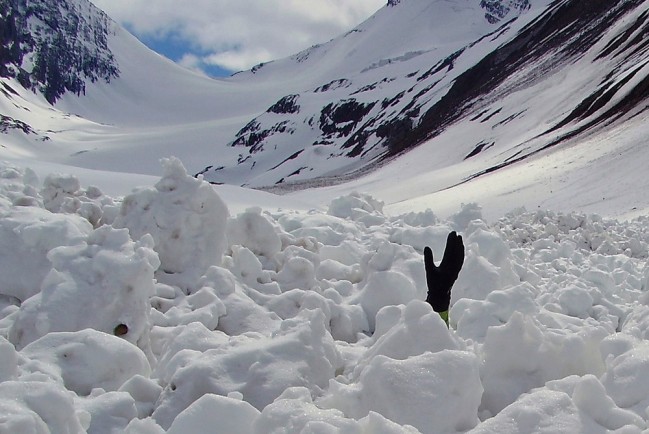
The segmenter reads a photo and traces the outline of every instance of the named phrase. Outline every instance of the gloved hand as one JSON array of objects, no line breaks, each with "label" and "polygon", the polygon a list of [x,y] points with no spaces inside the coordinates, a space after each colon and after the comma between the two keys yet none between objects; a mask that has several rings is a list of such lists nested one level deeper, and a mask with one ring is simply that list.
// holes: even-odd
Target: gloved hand
[{"label": "gloved hand", "polygon": [[458,276],[464,261],[464,247],[462,238],[454,231],[448,235],[443,259],[438,267],[434,263],[432,250],[427,246],[424,250],[424,259],[428,289],[427,302],[432,306],[434,311],[441,313],[446,313],[449,309],[451,294],[451,289]]}]

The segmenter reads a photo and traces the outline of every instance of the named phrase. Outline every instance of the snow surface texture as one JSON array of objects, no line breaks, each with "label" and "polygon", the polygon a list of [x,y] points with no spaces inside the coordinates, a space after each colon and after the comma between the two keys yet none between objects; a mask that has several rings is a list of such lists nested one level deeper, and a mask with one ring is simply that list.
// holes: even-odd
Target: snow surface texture
[{"label": "snow surface texture", "polygon": [[[328,212],[281,210],[269,212],[255,206],[233,217],[210,185],[187,174],[178,159],[163,160],[164,176],[154,187],[141,189],[122,199],[108,197],[94,187],[83,188],[75,177],[53,174],[41,182],[30,169],[0,167],[0,379],[0,432],[33,433],[118,433],[141,434],[221,432],[226,433],[575,433],[646,433],[649,416],[649,322],[647,217],[624,223],[591,215],[518,210],[490,225],[483,221],[478,205],[465,205],[448,220],[439,220],[432,211],[389,217],[382,212],[383,203],[358,192],[332,201]],[[466,263],[454,288],[449,329],[424,300],[426,291],[422,249],[428,244],[441,259],[447,232],[460,231],[466,244]]]}]

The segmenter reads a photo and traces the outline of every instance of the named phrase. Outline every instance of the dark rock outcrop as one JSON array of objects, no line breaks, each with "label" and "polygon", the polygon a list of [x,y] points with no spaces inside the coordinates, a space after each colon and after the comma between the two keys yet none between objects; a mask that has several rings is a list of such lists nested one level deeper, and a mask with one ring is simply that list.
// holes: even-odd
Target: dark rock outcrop
[{"label": "dark rock outcrop", "polygon": [[[85,0],[76,3],[66,0],[49,1],[41,0],[0,0],[0,76],[17,78],[24,87],[41,92],[50,103],[55,103],[65,92],[84,93],[86,80],[94,82],[100,80],[109,81],[119,75],[119,68],[108,46],[108,39],[111,23],[108,17]],[[88,9],[81,12],[80,8]]]}]

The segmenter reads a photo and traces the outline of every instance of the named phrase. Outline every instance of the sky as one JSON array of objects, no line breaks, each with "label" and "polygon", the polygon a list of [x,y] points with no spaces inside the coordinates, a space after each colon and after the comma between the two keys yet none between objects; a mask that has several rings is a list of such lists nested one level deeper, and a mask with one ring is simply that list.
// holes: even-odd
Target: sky
[{"label": "sky", "polygon": [[260,63],[289,56],[318,43],[325,42],[351,29],[370,16],[385,4],[387,0],[193,0],[181,3],[174,0],[90,0],[153,50],[190,69],[200,71],[212,76],[225,76],[237,71],[246,70]]}]

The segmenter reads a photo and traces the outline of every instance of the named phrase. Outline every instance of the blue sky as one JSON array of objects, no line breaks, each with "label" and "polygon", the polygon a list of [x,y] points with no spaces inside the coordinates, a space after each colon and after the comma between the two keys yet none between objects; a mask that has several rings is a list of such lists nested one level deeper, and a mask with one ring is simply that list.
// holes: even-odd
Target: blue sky
[{"label": "blue sky", "polygon": [[181,4],[175,0],[90,0],[152,49],[186,67],[214,76],[225,76],[237,71],[248,69],[259,63],[288,56],[315,44],[324,42],[349,30],[366,19],[385,4],[388,0],[187,0]]},{"label": "blue sky", "polygon": [[[182,63],[188,54],[192,54],[199,57],[211,54],[199,47],[193,46],[192,42],[184,39],[180,36],[172,34],[161,36],[156,36],[149,34],[137,35],[139,40],[153,50],[178,63]],[[234,71],[215,65],[207,64],[203,64],[196,68],[213,77],[221,77],[231,75]],[[131,26],[125,26],[130,33],[135,33]]]}]

